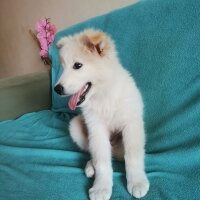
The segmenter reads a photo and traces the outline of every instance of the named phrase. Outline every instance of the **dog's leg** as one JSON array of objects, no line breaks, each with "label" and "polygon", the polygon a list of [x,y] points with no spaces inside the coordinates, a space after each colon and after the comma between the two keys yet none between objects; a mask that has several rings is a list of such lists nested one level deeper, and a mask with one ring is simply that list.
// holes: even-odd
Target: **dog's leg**
[{"label": "dog's leg", "polygon": [[[112,192],[112,186],[113,184],[112,179],[112,175],[111,154],[111,145],[109,139],[109,133],[105,126],[99,121],[96,120],[91,122],[87,123],[88,131],[89,129],[89,150],[91,154],[92,158],[92,162],[95,170],[95,178],[93,186],[89,191],[90,200],[109,200],[111,196]],[[91,118],[94,120],[94,117]]]},{"label": "dog's leg", "polygon": [[132,119],[131,123],[127,124],[123,131],[123,138],[125,154],[126,173],[127,181],[127,187],[130,194],[137,198],[141,198],[141,197],[145,196],[149,189],[149,182],[145,173],[144,168],[144,146],[145,142],[144,131],[144,127],[143,120],[141,116],[134,116]]},{"label": "dog's leg", "polygon": [[83,150],[88,151],[88,135],[86,125],[85,126],[84,120],[82,115],[79,115],[75,117],[70,121],[69,130],[71,137],[76,144]]},{"label": "dog's leg", "polygon": [[[84,122],[83,116],[79,115],[75,117],[70,121],[70,125],[69,128],[71,137],[76,144],[83,150],[88,151],[89,146],[88,141],[88,137],[87,128]],[[85,169],[85,173],[88,178],[92,177],[93,176],[95,172],[94,167],[92,163],[92,160],[89,160],[86,165]]]}]

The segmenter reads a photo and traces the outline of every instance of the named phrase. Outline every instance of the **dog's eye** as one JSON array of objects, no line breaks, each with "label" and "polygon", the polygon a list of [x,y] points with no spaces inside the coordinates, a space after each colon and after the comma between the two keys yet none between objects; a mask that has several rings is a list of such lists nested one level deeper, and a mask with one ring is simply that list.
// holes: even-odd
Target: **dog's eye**
[{"label": "dog's eye", "polygon": [[78,62],[76,62],[75,64],[74,62],[73,69],[79,69],[84,65]]}]

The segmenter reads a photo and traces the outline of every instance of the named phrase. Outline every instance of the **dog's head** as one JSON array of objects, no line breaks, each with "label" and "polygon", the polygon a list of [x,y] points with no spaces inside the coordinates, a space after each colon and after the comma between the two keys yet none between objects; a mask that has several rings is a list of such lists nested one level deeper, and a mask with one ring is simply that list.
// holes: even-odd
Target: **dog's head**
[{"label": "dog's head", "polygon": [[60,61],[62,65],[63,69],[63,73],[57,83],[54,89],[58,94],[63,95],[70,95],[71,97],[69,102],[69,106],[72,110],[76,108],[76,106],[83,105],[95,92],[94,88],[98,89],[97,88],[106,81],[109,77],[111,72],[110,68],[112,68],[116,59],[116,53],[113,41],[112,41],[108,35],[101,31],[93,30],[92,28],[80,33],[75,35],[62,38],[58,41],[57,46],[60,52]]}]

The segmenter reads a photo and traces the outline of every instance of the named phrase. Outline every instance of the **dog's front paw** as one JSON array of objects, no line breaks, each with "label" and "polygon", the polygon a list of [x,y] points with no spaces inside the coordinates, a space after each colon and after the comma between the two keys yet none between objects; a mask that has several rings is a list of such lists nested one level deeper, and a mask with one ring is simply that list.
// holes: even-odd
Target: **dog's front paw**
[{"label": "dog's front paw", "polygon": [[89,178],[93,177],[95,172],[94,167],[91,160],[89,160],[86,165],[85,169],[85,173],[88,178]]},{"label": "dog's front paw", "polygon": [[93,186],[91,189],[90,187],[89,194],[90,200],[109,200],[111,196],[112,192],[112,188],[108,188],[103,185],[98,186],[97,185]]},{"label": "dog's front paw", "polygon": [[144,177],[136,181],[132,180],[134,181],[130,181],[130,179],[127,184],[127,186],[128,192],[136,198],[140,198],[144,197],[147,193],[149,189],[150,184],[149,183],[148,179],[145,177]]}]

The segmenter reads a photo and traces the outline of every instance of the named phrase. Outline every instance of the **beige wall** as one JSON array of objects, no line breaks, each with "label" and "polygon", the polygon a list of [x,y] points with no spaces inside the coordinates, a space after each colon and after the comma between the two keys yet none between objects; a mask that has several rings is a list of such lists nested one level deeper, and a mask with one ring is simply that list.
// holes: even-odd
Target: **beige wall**
[{"label": "beige wall", "polygon": [[39,19],[43,17],[50,17],[52,22],[56,24],[57,28],[60,30],[73,24],[82,21],[91,17],[105,13],[113,9],[128,5],[133,3],[137,0],[66,0],[0,0],[0,78],[21,75],[34,72],[43,71],[47,70],[47,67],[42,63],[38,54],[39,52],[37,45],[34,42],[29,33],[29,29],[34,29],[35,22]]}]

